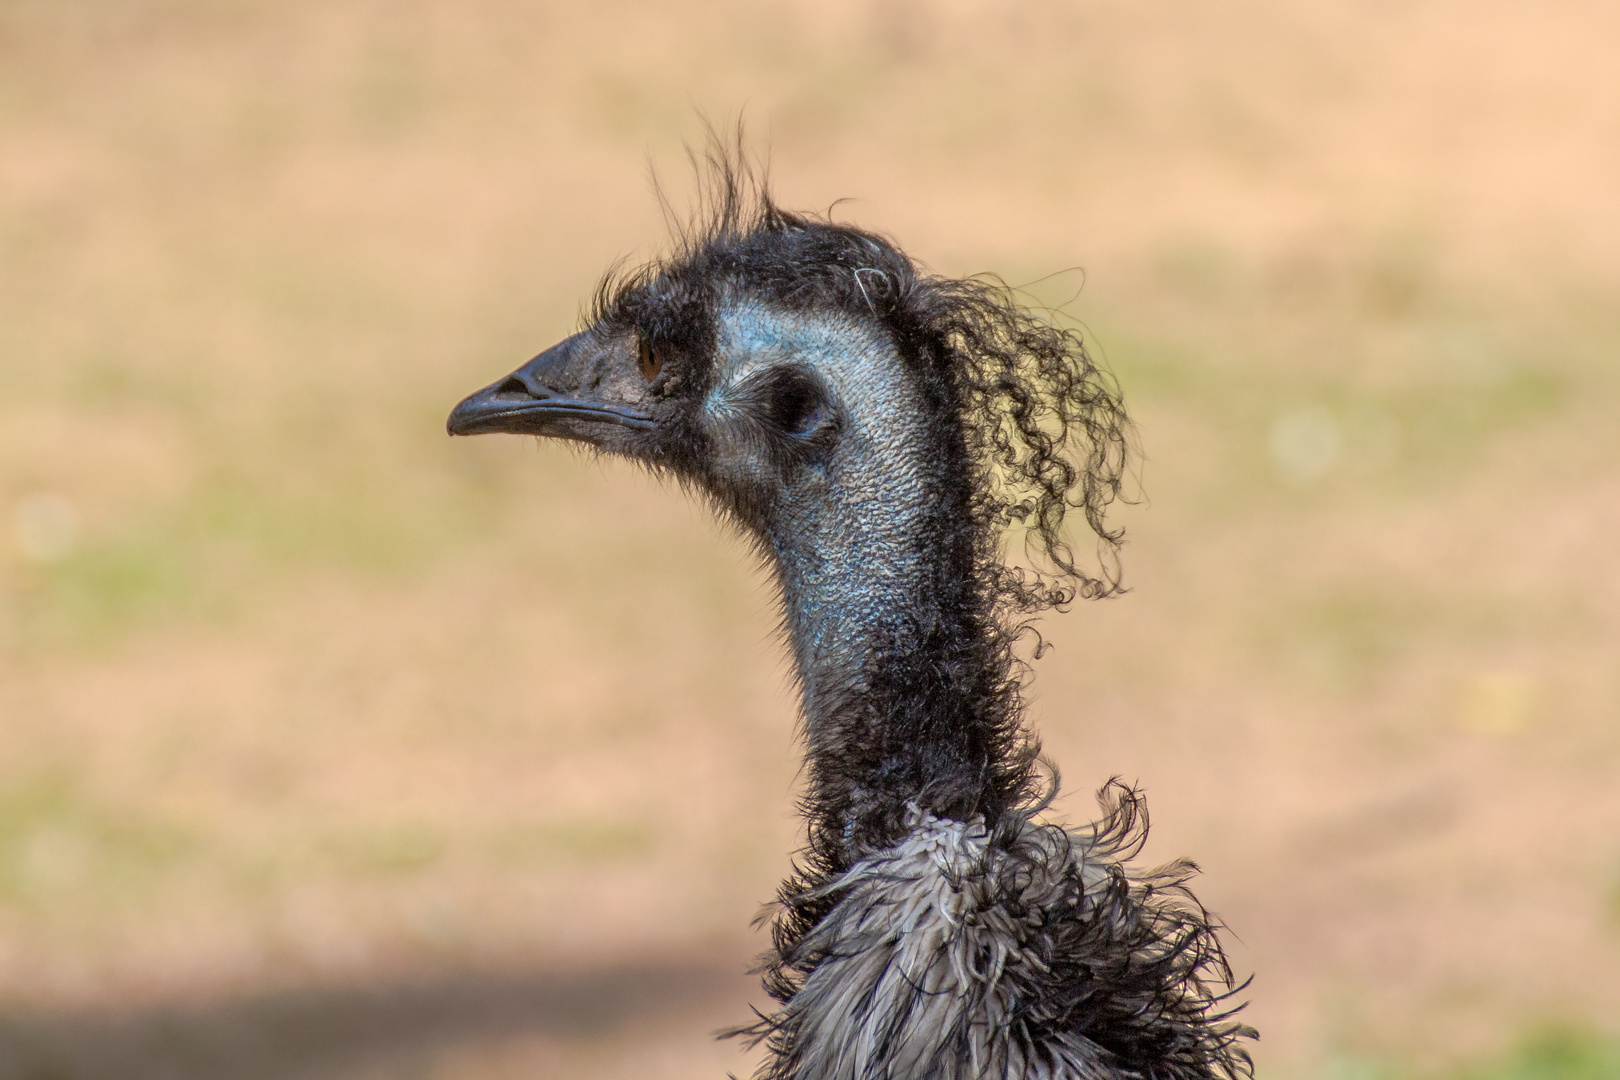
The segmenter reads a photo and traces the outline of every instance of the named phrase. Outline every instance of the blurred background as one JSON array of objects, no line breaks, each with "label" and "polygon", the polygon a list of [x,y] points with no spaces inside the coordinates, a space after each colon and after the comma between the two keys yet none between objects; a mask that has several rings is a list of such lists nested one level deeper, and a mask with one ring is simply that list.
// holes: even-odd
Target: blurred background
[{"label": "blurred background", "polygon": [[937,273],[997,272],[1082,323],[1141,423],[1143,501],[1125,511],[1127,595],[1046,621],[1055,650],[1037,665],[1035,717],[1064,774],[1063,814],[1088,821],[1094,789],[1114,773],[1142,783],[1157,817],[1148,860],[1188,855],[1205,867],[1199,894],[1231,924],[1263,1080],[1620,1077],[1620,658],[1620,9],[1606,0],[1150,0],[564,4],[484,0],[5,0],[0,5],[0,1078],[691,1079],[751,1071],[756,1055],[710,1036],[764,1000],[746,970],[765,940],[747,929],[798,841],[793,707],[759,570],[701,511],[629,470],[514,438],[449,441],[441,425],[450,405],[565,334],[607,264],[657,253],[666,231],[646,176],[651,163],[680,207],[691,189],[682,147],[744,111],[781,200],[888,232]]}]

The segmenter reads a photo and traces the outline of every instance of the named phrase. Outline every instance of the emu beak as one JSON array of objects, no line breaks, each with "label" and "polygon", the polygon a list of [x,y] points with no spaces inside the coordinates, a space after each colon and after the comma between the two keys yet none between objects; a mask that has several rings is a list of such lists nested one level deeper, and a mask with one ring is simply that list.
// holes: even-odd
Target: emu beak
[{"label": "emu beak", "polygon": [[593,390],[567,390],[558,388],[588,386],[594,381],[581,377],[598,357],[591,357],[585,334],[577,334],[548,349],[505,378],[467,397],[453,409],[446,424],[450,436],[498,433],[528,434],[598,441],[592,433],[601,424],[645,430],[654,426],[651,415],[626,406],[591,399]]}]

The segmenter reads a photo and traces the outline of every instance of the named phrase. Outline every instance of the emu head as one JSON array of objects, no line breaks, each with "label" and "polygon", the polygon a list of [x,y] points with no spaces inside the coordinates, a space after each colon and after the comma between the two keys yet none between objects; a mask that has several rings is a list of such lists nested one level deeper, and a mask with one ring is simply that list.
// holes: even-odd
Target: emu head
[{"label": "emu head", "polygon": [[683,236],[677,253],[663,262],[605,280],[585,328],[459,404],[447,421],[450,434],[519,433],[566,439],[643,464],[698,488],[781,560],[807,572],[918,579],[976,579],[997,558],[999,533],[1011,520],[1025,521],[1060,574],[1059,582],[1016,586],[1018,606],[1028,609],[1111,591],[1117,583],[1107,562],[1100,578],[1079,573],[1058,530],[1067,508],[1080,507],[1109,550],[1119,535],[1102,527],[1102,511],[1119,491],[1127,423],[1111,384],[1090,361],[1076,336],[1026,312],[999,283],[926,277],[896,245],[875,234],[778,209],[763,192],[746,195],[748,177],[721,165],[721,195],[711,222]]},{"label": "emu head", "polygon": [[[951,435],[950,409],[928,396],[888,328],[868,311],[849,311],[816,297],[794,298],[773,275],[780,269],[824,261],[826,241],[855,239],[844,230],[818,226],[760,233],[707,258],[682,261],[615,290],[588,327],[458,405],[448,422],[451,433],[516,432],[569,439],[667,471],[703,490],[748,529],[765,539],[820,505],[861,497],[901,518],[917,499],[942,497],[938,442]],[[886,269],[863,267],[864,288],[893,289]]]}]

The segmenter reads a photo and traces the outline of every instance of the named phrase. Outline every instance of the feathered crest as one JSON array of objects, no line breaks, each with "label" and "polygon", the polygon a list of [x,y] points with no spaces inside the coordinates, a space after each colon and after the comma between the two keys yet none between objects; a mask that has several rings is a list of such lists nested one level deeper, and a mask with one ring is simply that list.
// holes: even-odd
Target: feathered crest
[{"label": "feathered crest", "polygon": [[[740,126],[727,138],[710,129],[704,151],[688,150],[698,188],[696,212],[683,220],[657,188],[676,247],[668,258],[633,271],[610,271],[598,291],[594,317],[613,318],[639,289],[693,292],[736,284],[790,308],[836,310],[874,320],[886,329],[961,419],[973,483],[972,508],[986,538],[980,566],[999,602],[1016,615],[1064,607],[1076,597],[1098,598],[1122,591],[1118,553],[1124,530],[1107,522],[1107,509],[1120,498],[1132,445],[1132,428],[1113,377],[1093,361],[1077,331],[1060,326],[1020,303],[1016,292],[995,276],[952,279],[927,273],[888,238],[822,216],[782,210],[771,198],[766,166],[748,156]],[[1098,544],[1096,571],[1083,570],[1062,527],[1070,511],[1079,510]],[[1003,565],[1000,552],[1007,533],[1023,527],[1033,572]]]}]

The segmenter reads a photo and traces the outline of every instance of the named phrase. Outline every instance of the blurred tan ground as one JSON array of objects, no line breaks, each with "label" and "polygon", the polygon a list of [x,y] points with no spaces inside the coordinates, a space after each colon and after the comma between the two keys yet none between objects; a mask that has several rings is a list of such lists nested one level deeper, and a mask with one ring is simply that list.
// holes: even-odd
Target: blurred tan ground
[{"label": "blurred tan ground", "polygon": [[644,176],[650,158],[680,196],[697,107],[725,119],[742,107],[771,155],[780,199],[882,229],[945,274],[995,269],[1034,292],[1078,317],[1119,375],[1141,424],[1146,502],[1127,511],[1129,596],[1048,622],[1057,650],[1038,665],[1038,719],[1080,820],[1111,773],[1145,784],[1157,819],[1149,857],[1192,856],[1207,868],[1201,895],[1233,925],[1265,1077],[1318,1076],[1366,1059],[1440,1070],[1544,1021],[1613,1018],[1620,939],[1620,304],[1620,7],[1593,2],[817,4],[7,0],[0,7],[0,1076],[10,1077],[719,1077],[750,1059],[709,1032],[747,1019],[749,922],[795,845],[793,712],[757,571],[700,513],[632,472],[513,439],[448,441],[440,424],[449,405],[565,333],[600,271],[618,255],[656,251],[663,229]]}]

